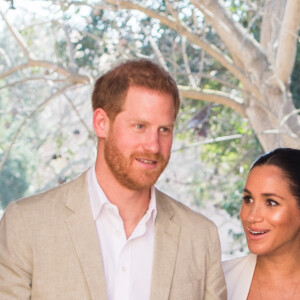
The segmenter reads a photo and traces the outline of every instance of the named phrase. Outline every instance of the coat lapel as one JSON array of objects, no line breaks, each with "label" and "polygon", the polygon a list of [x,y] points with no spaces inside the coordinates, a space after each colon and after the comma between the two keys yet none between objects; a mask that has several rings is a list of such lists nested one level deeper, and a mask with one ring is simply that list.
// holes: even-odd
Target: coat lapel
[{"label": "coat lapel", "polygon": [[74,213],[67,217],[66,222],[75,249],[84,274],[87,281],[91,296],[91,299],[96,300],[103,299],[107,299],[104,272],[96,227],[93,218],[91,210],[88,192],[86,173],[74,181],[67,198],[66,206]]},{"label": "coat lapel", "polygon": [[164,300],[168,299],[175,267],[180,233],[180,227],[172,221],[172,219],[174,212],[169,203],[169,201],[163,194],[156,190],[157,208],[157,214],[155,226],[154,256],[152,275],[151,295],[150,299],[155,300],[159,299]]}]

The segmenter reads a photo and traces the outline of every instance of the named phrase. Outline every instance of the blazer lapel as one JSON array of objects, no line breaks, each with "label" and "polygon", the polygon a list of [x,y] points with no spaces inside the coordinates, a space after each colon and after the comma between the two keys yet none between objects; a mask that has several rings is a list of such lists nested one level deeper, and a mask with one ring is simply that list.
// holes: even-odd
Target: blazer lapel
[{"label": "blazer lapel", "polygon": [[76,180],[75,180],[67,198],[66,205],[73,213],[65,220],[70,234],[84,274],[87,281],[91,296],[91,299],[96,300],[103,299],[107,299],[104,272],[96,227],[93,218],[91,210],[88,192],[87,182],[85,173]]},{"label": "blazer lapel", "polygon": [[151,295],[150,299],[155,300],[159,299],[164,300],[168,299],[172,281],[177,255],[180,232],[180,226],[174,223],[172,219],[174,212],[168,201],[163,194],[156,190],[157,208],[157,215],[155,225],[154,255],[152,275]]}]

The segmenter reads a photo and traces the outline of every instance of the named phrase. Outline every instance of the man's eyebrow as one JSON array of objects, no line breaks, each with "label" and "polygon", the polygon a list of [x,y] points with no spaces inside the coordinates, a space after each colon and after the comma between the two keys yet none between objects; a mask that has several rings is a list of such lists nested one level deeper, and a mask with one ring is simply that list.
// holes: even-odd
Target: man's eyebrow
[{"label": "man's eyebrow", "polygon": [[[150,124],[152,123],[148,121],[140,118],[133,118],[129,119],[129,122],[138,123]],[[172,123],[164,124],[163,124],[158,127],[175,127],[175,122],[170,122]]]}]

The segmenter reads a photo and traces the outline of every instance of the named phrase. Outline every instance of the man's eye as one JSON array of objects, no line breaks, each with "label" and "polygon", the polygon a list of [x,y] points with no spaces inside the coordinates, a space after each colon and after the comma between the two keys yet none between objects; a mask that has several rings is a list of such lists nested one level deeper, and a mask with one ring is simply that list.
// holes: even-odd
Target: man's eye
[{"label": "man's eye", "polygon": [[161,127],[159,130],[161,133],[166,134],[170,133],[171,132],[170,128],[165,127]]},{"label": "man's eye", "polygon": [[141,129],[145,126],[142,124],[136,124],[136,128],[139,129]]}]

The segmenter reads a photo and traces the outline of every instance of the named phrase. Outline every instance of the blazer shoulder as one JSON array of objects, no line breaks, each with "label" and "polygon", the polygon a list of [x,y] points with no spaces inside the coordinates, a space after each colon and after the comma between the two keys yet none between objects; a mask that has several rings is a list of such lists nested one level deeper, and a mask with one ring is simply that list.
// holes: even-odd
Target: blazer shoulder
[{"label": "blazer shoulder", "polygon": [[86,190],[87,192],[86,173],[85,172],[76,178],[59,186],[37,194],[14,201],[9,204],[5,212],[13,211],[16,207],[25,213],[29,213],[45,211],[51,207],[56,207],[64,204],[66,200],[74,195],[77,195],[81,193]]},{"label": "blazer shoulder", "polygon": [[194,210],[183,203],[179,201],[174,199],[166,194],[156,189],[157,201],[158,207],[162,209],[166,212],[175,220],[180,221],[180,223],[186,226],[195,227],[198,231],[201,224],[201,228],[206,228],[204,229],[212,228],[216,231],[216,226],[214,222],[202,214]]}]

